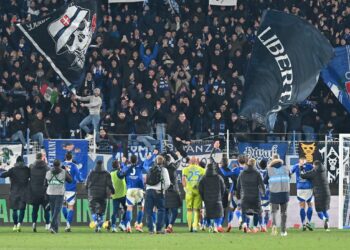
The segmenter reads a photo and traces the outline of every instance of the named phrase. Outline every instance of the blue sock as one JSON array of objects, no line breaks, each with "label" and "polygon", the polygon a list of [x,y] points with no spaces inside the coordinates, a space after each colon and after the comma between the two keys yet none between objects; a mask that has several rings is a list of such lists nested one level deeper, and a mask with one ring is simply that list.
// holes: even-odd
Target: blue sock
[{"label": "blue sock", "polygon": [[221,218],[216,218],[215,220],[214,218],[214,222],[216,227],[220,227],[221,226],[220,222],[221,224]]},{"label": "blue sock", "polygon": [[97,221],[97,215],[96,214],[92,214],[92,219],[95,223],[96,225]]},{"label": "blue sock", "polygon": [[327,211],[324,211],[323,214],[325,218],[329,220],[329,215]]},{"label": "blue sock", "polygon": [[302,224],[304,225],[304,222],[306,217],[306,213],[304,208],[300,208],[300,216]]},{"label": "blue sock", "polygon": [[264,226],[264,223],[263,216],[259,216],[259,224],[260,226]]},{"label": "blue sock", "polygon": [[320,219],[323,220],[324,220],[324,213],[323,212],[319,212],[317,213]]},{"label": "blue sock", "polygon": [[311,222],[313,212],[313,208],[312,207],[308,207],[307,212],[307,217],[309,222]]},{"label": "blue sock", "polygon": [[74,210],[72,210],[68,209],[68,211],[67,218],[66,218],[68,223],[71,224],[73,220],[74,214]]},{"label": "blue sock", "polygon": [[98,226],[101,227],[103,226],[104,220],[104,216],[103,215],[99,215],[101,216],[97,216],[99,217],[98,222]]},{"label": "blue sock", "polygon": [[67,220],[68,212],[68,211],[67,207],[62,207],[62,211],[65,219]]},{"label": "blue sock", "polygon": [[155,224],[157,219],[157,214],[158,213],[154,212],[152,214],[152,219]]},{"label": "blue sock", "polygon": [[212,226],[211,225],[211,220],[207,218],[205,218],[207,228],[208,227]]},{"label": "blue sock", "polygon": [[268,210],[265,214],[264,219],[264,225],[266,226],[268,224],[269,220],[269,214]]},{"label": "blue sock", "polygon": [[143,219],[144,213],[142,210],[139,210],[137,216],[137,223],[140,224],[141,224]]},{"label": "blue sock", "polygon": [[132,211],[126,211],[126,216],[125,220],[126,226],[129,222],[130,223],[132,215]]},{"label": "blue sock", "polygon": [[250,222],[250,217],[248,216],[247,215],[245,223],[246,222],[248,226],[249,228]]},{"label": "blue sock", "polygon": [[242,214],[240,210],[236,210],[235,215],[236,213],[236,217],[240,220],[242,216]]},{"label": "blue sock", "polygon": [[234,212],[233,211],[229,211],[228,214],[228,220],[229,224],[233,219],[234,215]]}]

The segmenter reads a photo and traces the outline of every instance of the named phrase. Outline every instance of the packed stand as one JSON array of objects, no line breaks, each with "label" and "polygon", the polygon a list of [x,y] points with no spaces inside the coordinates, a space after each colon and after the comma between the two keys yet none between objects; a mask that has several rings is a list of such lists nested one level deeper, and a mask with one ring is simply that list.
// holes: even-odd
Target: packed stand
[{"label": "packed stand", "polygon": [[[263,9],[272,8],[295,14],[307,19],[323,32],[334,47],[350,45],[350,5],[347,0],[317,1],[238,1],[238,7],[209,7],[208,1],[192,0],[177,1],[181,7],[179,13],[172,13],[162,1],[149,0],[147,6],[142,3],[108,5],[106,0],[102,1],[100,25],[87,56],[86,74],[82,76],[82,84],[77,87],[77,95],[72,95],[49,65],[15,27],[14,23],[34,20],[48,14],[64,4],[64,0],[3,0],[0,6],[0,140],[5,141],[19,141],[25,146],[28,127],[30,138],[42,145],[44,138],[81,138],[92,133],[91,124],[97,133],[96,140],[102,148],[122,144],[124,150],[130,141],[128,134],[135,133],[132,139],[152,149],[158,140],[166,139],[168,134],[179,147],[195,139],[215,138],[221,140],[228,129],[231,133],[244,132],[238,139],[260,140],[311,139],[323,139],[325,134],[332,136],[349,131],[350,116],[324,84],[320,81],[313,93],[305,102],[280,113],[272,135],[263,126],[241,120],[238,115],[241,106],[245,72],[255,39]],[[93,95],[102,109],[91,114]],[[286,135],[295,132],[294,136]]]}]

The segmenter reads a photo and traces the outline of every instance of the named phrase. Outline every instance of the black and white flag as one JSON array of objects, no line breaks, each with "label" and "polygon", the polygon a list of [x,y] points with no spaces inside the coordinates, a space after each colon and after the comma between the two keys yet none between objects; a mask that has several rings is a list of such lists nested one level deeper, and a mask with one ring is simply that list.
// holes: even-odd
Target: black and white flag
[{"label": "black and white flag", "polygon": [[273,10],[269,10],[264,12],[247,70],[245,88],[240,116],[269,125],[273,128],[273,122],[268,122],[279,111],[284,109],[293,104],[304,101],[311,93],[317,83],[320,71],[330,60],[333,55],[333,48],[327,39],[311,24],[297,16]]},{"label": "black and white flag", "polygon": [[87,50],[90,45],[93,35],[96,29],[97,17],[97,1],[85,0],[73,0],[69,4],[39,20],[24,24],[17,24],[18,27],[39,52],[45,57],[52,67],[65,83],[69,86],[79,80],[84,68]]}]

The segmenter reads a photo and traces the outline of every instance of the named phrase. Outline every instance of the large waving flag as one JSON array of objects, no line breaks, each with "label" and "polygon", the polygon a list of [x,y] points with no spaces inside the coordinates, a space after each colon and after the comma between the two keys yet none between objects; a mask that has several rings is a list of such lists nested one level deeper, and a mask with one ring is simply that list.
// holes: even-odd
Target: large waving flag
[{"label": "large waving flag", "polygon": [[342,47],[335,48],[335,57],[331,61],[326,68],[322,70],[321,75],[326,85],[330,88],[333,93],[338,99],[339,101],[347,110],[350,114],[350,46],[344,46]]},{"label": "large waving flag", "polygon": [[45,57],[52,67],[65,83],[69,86],[79,80],[83,72],[87,50],[90,45],[93,35],[96,29],[97,13],[97,1],[85,0],[74,0],[67,5],[43,18],[26,24],[17,24],[18,27],[39,52]]},{"label": "large waving flag", "polygon": [[305,100],[313,90],[317,83],[320,71],[329,61],[333,55],[333,49],[328,41],[316,28],[306,21],[296,16],[273,10],[269,10],[264,12],[260,26],[257,35],[257,40],[254,45],[251,57],[246,74],[246,80],[242,106],[240,115],[248,119],[252,119],[272,127],[274,122],[271,117],[275,116],[277,112],[286,108],[291,105]]}]

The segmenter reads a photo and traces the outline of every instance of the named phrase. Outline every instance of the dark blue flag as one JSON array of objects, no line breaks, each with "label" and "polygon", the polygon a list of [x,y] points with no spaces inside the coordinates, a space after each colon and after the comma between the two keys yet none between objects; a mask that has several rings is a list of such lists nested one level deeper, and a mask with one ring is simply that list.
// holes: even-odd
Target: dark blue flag
[{"label": "dark blue flag", "polygon": [[326,68],[322,70],[321,75],[326,85],[330,88],[333,93],[338,99],[341,104],[346,108],[349,113],[350,111],[350,46],[345,46],[343,47],[339,47],[335,48],[335,57],[331,61]]},{"label": "dark blue flag", "polygon": [[304,101],[311,93],[317,83],[321,69],[329,62],[333,55],[333,48],[327,39],[311,24],[297,16],[273,10],[269,10],[263,14],[261,24],[259,28],[246,75],[246,81],[240,116],[260,122],[271,126],[274,120],[270,118],[275,116],[278,111],[285,109],[291,105],[297,103]]}]

